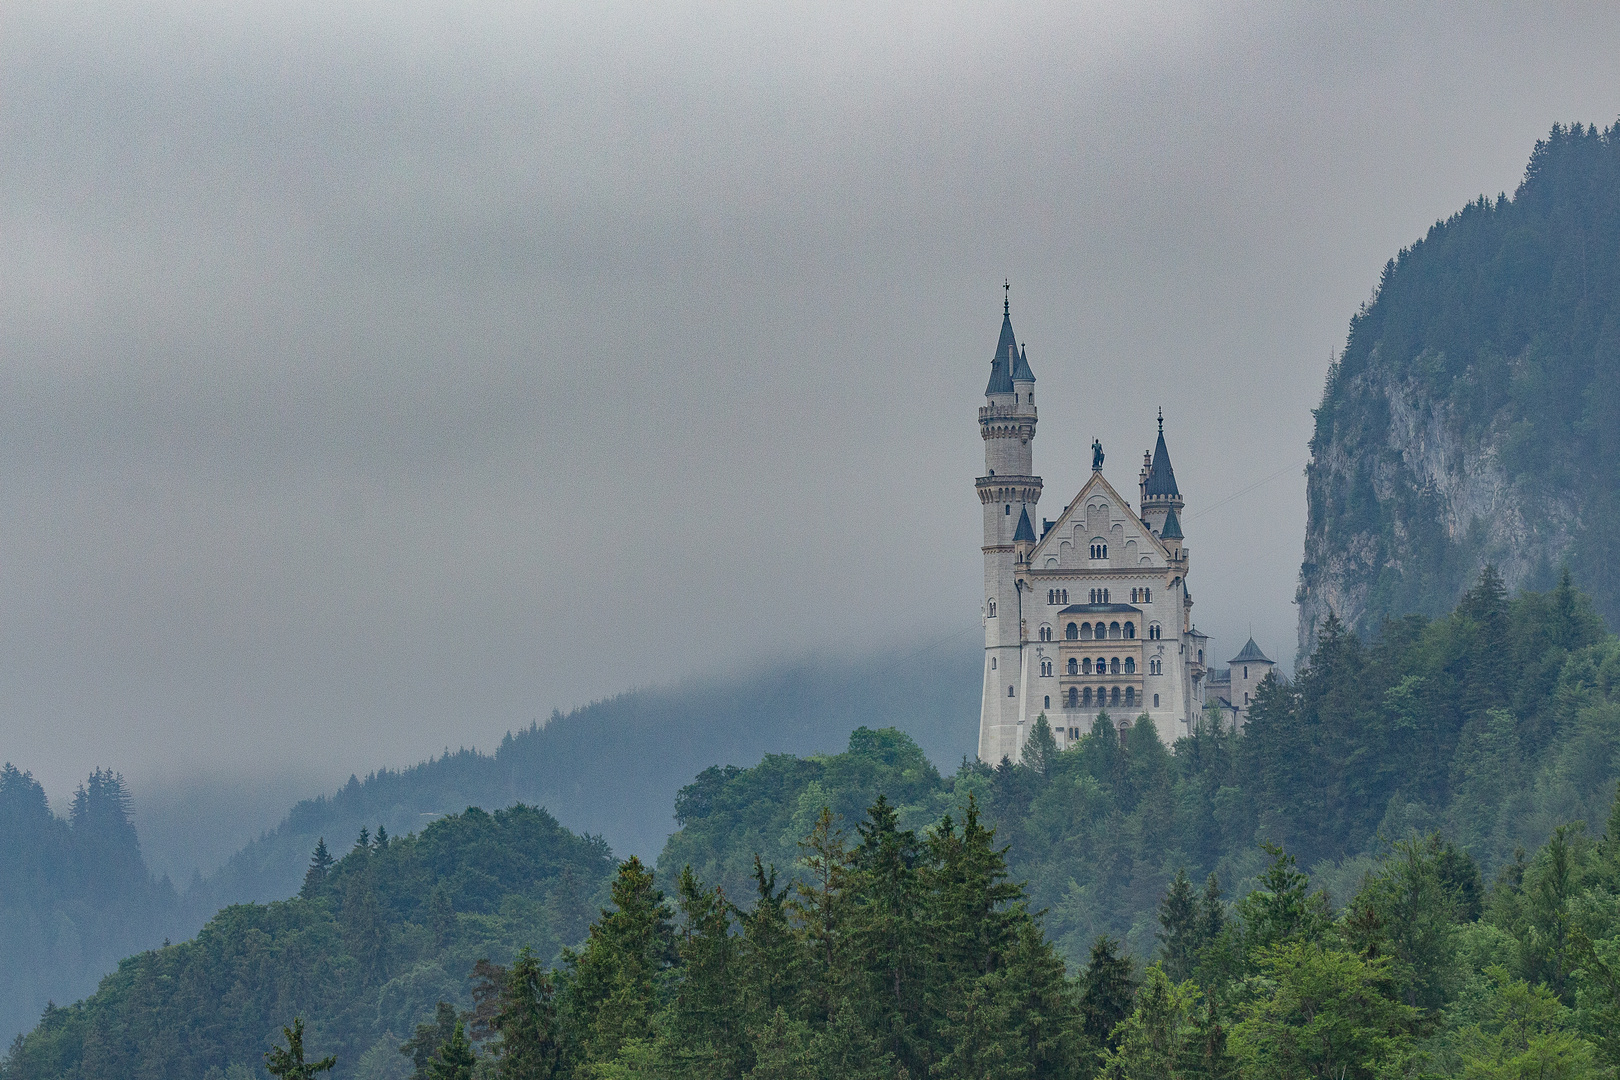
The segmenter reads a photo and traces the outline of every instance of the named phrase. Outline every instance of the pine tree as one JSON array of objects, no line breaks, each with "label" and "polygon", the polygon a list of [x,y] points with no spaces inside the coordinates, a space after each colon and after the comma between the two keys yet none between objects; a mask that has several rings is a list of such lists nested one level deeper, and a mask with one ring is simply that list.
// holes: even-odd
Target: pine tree
[{"label": "pine tree", "polygon": [[1044,778],[1058,753],[1056,741],[1043,711],[1038,715],[1022,750],[1021,763],[1035,774]]},{"label": "pine tree", "polygon": [[324,842],[324,837],[320,837],[312,855],[300,893],[303,898],[312,899],[317,895],[335,861],[329,852]]},{"label": "pine tree", "polygon": [[650,1043],[658,1007],[658,984],[676,959],[670,911],[662,893],[654,888],[654,876],[634,856],[622,863],[611,890],[612,910],[605,910],[591,929],[585,947],[577,958],[571,989],[573,1018],[588,1061],[593,1064],[611,1062],[628,1042]]},{"label": "pine tree", "polygon": [[462,1022],[458,1019],[455,1023],[450,1037],[440,1048],[429,1064],[428,1071],[429,1080],[472,1080],[476,1059],[465,1033]]},{"label": "pine tree", "polygon": [[1165,973],[1174,981],[1179,983],[1191,977],[1197,965],[1198,953],[1204,942],[1200,905],[1183,868],[1178,869],[1161,903],[1158,916],[1161,928],[1155,935],[1162,946],[1161,960]]},{"label": "pine tree", "polygon": [[503,1080],[552,1080],[562,1075],[563,1058],[553,982],[529,948],[525,947],[507,971],[501,985],[497,1013],[490,1025],[500,1034],[498,1076]]},{"label": "pine tree", "polygon": [[283,1033],[288,1045],[284,1048],[274,1047],[265,1053],[266,1069],[272,1076],[293,1080],[313,1080],[318,1073],[330,1070],[336,1065],[336,1056],[329,1056],[318,1061],[306,1063],[303,1043],[304,1025],[302,1018],[295,1018],[292,1028],[283,1027]]},{"label": "pine tree", "polygon": [[858,827],[860,842],[852,854],[853,888],[858,898],[849,915],[852,962],[861,984],[856,988],[867,1004],[867,1020],[887,1051],[912,1070],[926,1068],[926,1054],[918,1044],[928,955],[923,935],[923,891],[918,866],[922,851],[915,832],[900,829],[894,809],[881,794]]},{"label": "pine tree", "polygon": [[812,1011],[808,1018],[813,1023],[830,1023],[849,976],[849,961],[846,922],[852,898],[850,894],[852,859],[843,834],[829,808],[823,807],[811,835],[801,842],[802,862],[809,879],[796,885],[788,907],[807,943],[805,985]]},{"label": "pine tree", "polygon": [[388,847],[389,841],[389,837],[386,829],[383,825],[379,824],[375,840],[375,849],[378,851],[384,851]]},{"label": "pine tree", "polygon": [[449,1040],[458,1021],[456,1010],[452,1005],[441,1000],[437,1003],[435,1019],[432,1023],[418,1023],[412,1037],[399,1047],[399,1052],[410,1059],[413,1065],[412,1080],[428,1080],[430,1064],[437,1054],[440,1047]]},{"label": "pine tree", "polygon": [[660,1051],[672,1075],[684,1077],[727,1077],[740,1075],[745,1064],[746,1045],[737,942],[730,932],[730,907],[720,889],[705,889],[688,867],[684,868],[676,888],[683,927],[676,940],[682,975],[663,1019]]},{"label": "pine tree", "polygon": [[1088,965],[1080,979],[1081,990],[1079,1004],[1082,1031],[1089,1044],[1098,1052],[1108,1052],[1116,1049],[1113,1033],[1117,1025],[1132,1012],[1136,989],[1132,961],[1122,951],[1118,941],[1102,935],[1093,944]]},{"label": "pine tree", "polygon": [[778,1025],[777,1018],[795,1019],[803,994],[804,957],[789,921],[787,903],[790,887],[776,888],[777,875],[774,867],[767,871],[757,853],[753,862],[756,887],[755,902],[751,910],[736,912],[742,931],[738,957],[744,1010],[750,1030],[757,1033]]}]

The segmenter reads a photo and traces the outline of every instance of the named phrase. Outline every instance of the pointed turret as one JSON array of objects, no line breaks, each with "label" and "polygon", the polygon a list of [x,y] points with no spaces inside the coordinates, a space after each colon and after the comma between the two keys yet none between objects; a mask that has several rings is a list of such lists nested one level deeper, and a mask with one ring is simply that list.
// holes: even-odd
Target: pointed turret
[{"label": "pointed turret", "polygon": [[1027,359],[1026,348],[1021,345],[1012,372],[1012,380],[1016,383],[1023,382],[1032,383],[1036,381]]},{"label": "pointed turret", "polygon": [[993,356],[990,378],[985,393],[987,397],[1014,393],[1013,371],[1018,359],[1016,339],[1010,323],[1010,299],[1004,301],[1004,317],[996,350]]},{"label": "pointed turret", "polygon": [[1182,539],[1177,513],[1184,505],[1173,471],[1163,429],[1164,422],[1161,408],[1159,412],[1157,442],[1151,455],[1145,454],[1141,483],[1141,517],[1161,539],[1173,539],[1178,543]]},{"label": "pointed turret", "polygon": [[1013,539],[1015,544],[1026,542],[1032,544],[1036,542],[1036,538],[1026,506],[1021,513]]},{"label": "pointed turret", "polygon": [[1163,498],[1180,499],[1163,432],[1163,417],[1161,409],[1158,418],[1158,436],[1152,459],[1146,487],[1146,494],[1150,499]]}]

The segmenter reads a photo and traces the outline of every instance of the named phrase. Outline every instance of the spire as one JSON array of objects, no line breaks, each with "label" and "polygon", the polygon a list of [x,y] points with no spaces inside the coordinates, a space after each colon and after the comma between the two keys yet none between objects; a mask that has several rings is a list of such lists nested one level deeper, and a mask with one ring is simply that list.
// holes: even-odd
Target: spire
[{"label": "spire", "polygon": [[1026,506],[1022,511],[1013,539],[1015,543],[1022,542],[1034,543],[1036,539]]},{"label": "spire", "polygon": [[1013,368],[1012,379],[1016,382],[1035,382],[1035,377],[1028,363],[1025,348],[1021,344],[1016,362]]},{"label": "spire", "polygon": [[992,361],[991,375],[985,392],[987,396],[995,394],[1013,394],[1012,373],[1017,359],[1017,344],[1010,322],[1010,300],[1004,300],[1004,316],[999,339]]},{"label": "spire", "polygon": [[1156,445],[1153,453],[1150,471],[1144,491],[1148,499],[1164,498],[1176,499],[1180,497],[1163,433],[1162,408],[1159,415],[1159,431]]},{"label": "spire", "polygon": [[1159,533],[1160,540],[1180,540],[1184,539],[1179,523],[1179,520],[1172,507],[1168,512]]}]

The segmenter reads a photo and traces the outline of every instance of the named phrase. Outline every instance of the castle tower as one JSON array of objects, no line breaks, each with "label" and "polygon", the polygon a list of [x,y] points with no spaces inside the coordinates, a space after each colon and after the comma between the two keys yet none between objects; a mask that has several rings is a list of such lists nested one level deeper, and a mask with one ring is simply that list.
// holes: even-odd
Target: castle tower
[{"label": "castle tower", "polygon": [[1230,704],[1236,714],[1237,724],[1240,728],[1246,724],[1248,710],[1254,695],[1265,676],[1273,670],[1275,663],[1263,653],[1251,636],[1240,653],[1230,660]]},{"label": "castle tower", "polygon": [[1004,300],[1004,317],[978,422],[985,447],[986,475],[977,478],[976,487],[983,508],[984,602],[985,651],[979,758],[992,764],[1004,757],[1017,761],[1021,750],[1021,724],[1035,718],[1026,708],[1026,700],[1032,691],[1021,659],[1026,635],[1024,604],[1018,578],[1020,563],[1034,546],[1033,513],[1041,493],[1042,479],[1032,474],[1032,445],[1038,419],[1033,399],[1035,378],[1024,353],[1018,347],[1010,322],[1010,300]]},{"label": "castle tower", "polygon": [[[1163,537],[1167,521],[1178,519],[1184,503],[1178,489],[1163,433],[1163,416],[1161,408],[1158,417],[1158,437],[1151,459],[1144,455],[1144,467],[1141,477],[1141,518],[1157,536]],[[1179,534],[1179,522],[1174,531]]]}]

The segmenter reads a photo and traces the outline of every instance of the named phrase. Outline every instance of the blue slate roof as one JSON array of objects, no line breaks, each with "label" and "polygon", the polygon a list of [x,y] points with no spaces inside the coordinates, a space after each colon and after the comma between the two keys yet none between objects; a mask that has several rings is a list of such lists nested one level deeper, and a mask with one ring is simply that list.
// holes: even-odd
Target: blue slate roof
[{"label": "blue slate roof", "polygon": [[1184,539],[1177,516],[1173,508],[1167,514],[1159,535],[1161,539],[1168,540],[1172,539],[1179,540]]},{"label": "blue slate roof", "polygon": [[1035,378],[1027,360],[1027,356],[1024,348],[1020,347],[1015,364],[1013,368],[1012,377],[1015,382],[1020,381],[1034,382]]},{"label": "blue slate roof", "polygon": [[993,358],[990,378],[985,392],[987,396],[995,394],[1013,394],[1012,369],[1016,362],[1017,352],[1016,340],[1010,322],[1010,313],[1004,309],[1004,317],[999,340]]},{"label": "blue slate roof", "polygon": [[1264,655],[1251,636],[1241,652],[1229,662],[1237,664],[1258,662],[1270,664],[1275,663]]},{"label": "blue slate roof", "polygon": [[1162,412],[1159,419],[1159,430],[1146,487],[1146,497],[1151,498],[1180,498],[1163,433]]},{"label": "blue slate roof", "polygon": [[1022,511],[1014,536],[1014,542],[1027,541],[1033,543],[1036,539],[1026,506]]}]

